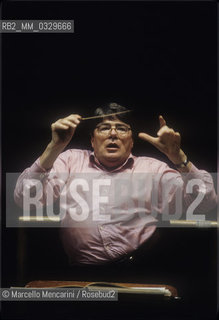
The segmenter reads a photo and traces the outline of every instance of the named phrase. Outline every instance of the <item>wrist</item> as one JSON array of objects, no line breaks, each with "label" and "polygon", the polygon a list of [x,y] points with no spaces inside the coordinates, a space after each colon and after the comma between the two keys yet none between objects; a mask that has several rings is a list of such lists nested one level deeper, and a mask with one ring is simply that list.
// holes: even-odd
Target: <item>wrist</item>
[{"label": "wrist", "polygon": [[40,159],[40,163],[41,167],[45,169],[46,170],[50,169],[53,165],[54,162],[58,156],[63,150],[65,147],[65,145],[59,145],[53,143],[55,142],[51,141],[47,146],[45,150],[41,156]]},{"label": "wrist", "polygon": [[184,152],[180,149],[179,153],[177,155],[173,155],[170,157],[169,158],[172,163],[176,166],[177,166],[186,162],[187,161],[187,157]]},{"label": "wrist", "polygon": [[192,165],[188,158],[181,149],[180,152],[181,150],[180,155],[178,158],[174,159],[176,161],[172,161],[178,171],[183,172],[181,173],[185,172],[185,173],[190,171]]},{"label": "wrist", "polygon": [[179,168],[177,169],[182,168],[188,167],[187,166],[189,162],[188,158],[186,156],[185,160],[180,163],[175,164],[176,168]]},{"label": "wrist", "polygon": [[52,139],[48,145],[47,144],[47,149],[50,151],[62,150],[61,151],[66,147],[66,144],[64,143],[57,143],[59,144],[55,143]]}]

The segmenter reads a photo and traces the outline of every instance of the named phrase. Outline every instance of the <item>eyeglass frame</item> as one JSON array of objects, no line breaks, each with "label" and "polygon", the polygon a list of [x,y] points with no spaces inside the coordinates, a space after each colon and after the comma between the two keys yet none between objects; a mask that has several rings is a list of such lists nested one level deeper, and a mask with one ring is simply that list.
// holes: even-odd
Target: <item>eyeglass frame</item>
[{"label": "eyeglass frame", "polygon": [[[115,130],[118,135],[126,136],[124,135],[128,134],[129,131],[132,130],[131,127],[130,127],[125,124],[117,124],[113,125],[113,126],[108,123],[104,124],[101,124],[97,125],[95,129],[97,129],[99,134],[105,135],[106,136],[110,134],[113,129]],[[106,125],[104,126],[109,125],[110,127],[109,131],[106,133],[100,132],[98,129],[102,126]],[[127,130],[127,131],[123,133],[119,133],[117,130],[116,126],[122,126],[128,129]]]}]

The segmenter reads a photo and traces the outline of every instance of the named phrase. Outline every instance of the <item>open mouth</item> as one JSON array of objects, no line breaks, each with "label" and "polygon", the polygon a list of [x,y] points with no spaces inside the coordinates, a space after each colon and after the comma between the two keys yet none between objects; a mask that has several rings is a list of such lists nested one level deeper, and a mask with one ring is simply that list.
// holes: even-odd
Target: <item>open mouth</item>
[{"label": "open mouth", "polygon": [[107,143],[106,149],[110,151],[116,151],[120,148],[119,147],[116,143],[109,143],[108,145]]}]

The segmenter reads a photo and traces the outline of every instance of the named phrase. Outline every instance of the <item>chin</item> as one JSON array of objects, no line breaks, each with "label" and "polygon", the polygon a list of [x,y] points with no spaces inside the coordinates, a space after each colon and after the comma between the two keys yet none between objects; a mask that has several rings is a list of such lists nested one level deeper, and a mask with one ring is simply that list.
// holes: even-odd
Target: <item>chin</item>
[{"label": "chin", "polygon": [[119,156],[114,153],[108,153],[105,158],[106,160],[111,161],[109,160],[116,161],[120,161],[121,160]]},{"label": "chin", "polygon": [[119,157],[115,157],[111,156],[113,157],[107,157],[105,162],[106,162],[108,167],[113,167],[118,166],[123,163],[123,160],[119,159],[117,158]]}]

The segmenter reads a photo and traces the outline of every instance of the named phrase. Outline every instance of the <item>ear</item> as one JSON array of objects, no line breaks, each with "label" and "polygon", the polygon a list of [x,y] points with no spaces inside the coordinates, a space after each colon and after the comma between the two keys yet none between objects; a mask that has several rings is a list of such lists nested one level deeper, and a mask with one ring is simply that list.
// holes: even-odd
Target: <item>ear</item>
[{"label": "ear", "polygon": [[131,151],[133,149],[134,143],[134,138],[132,133],[131,140],[132,138],[131,145]]},{"label": "ear", "polygon": [[94,148],[93,143],[94,145],[94,138],[95,137],[91,136],[91,140],[90,140],[92,148]]}]

